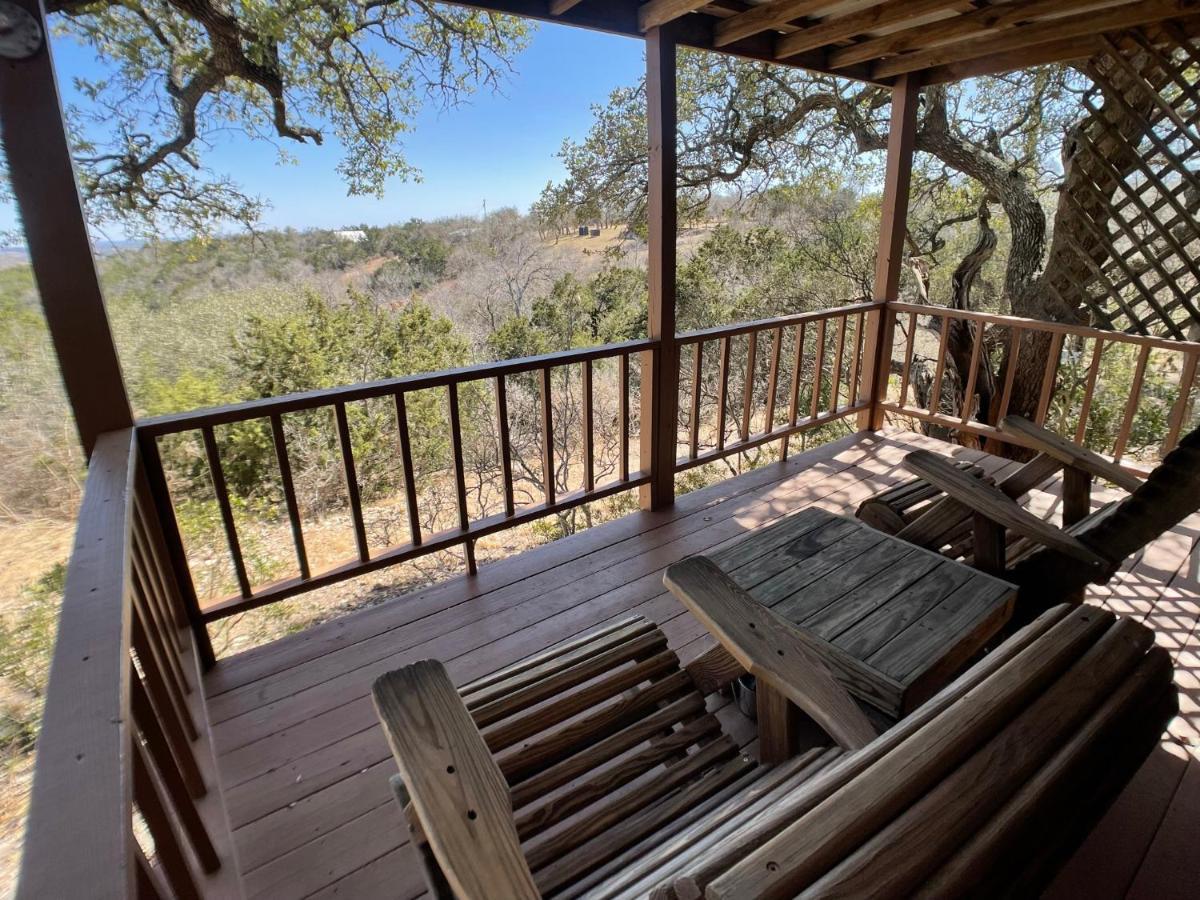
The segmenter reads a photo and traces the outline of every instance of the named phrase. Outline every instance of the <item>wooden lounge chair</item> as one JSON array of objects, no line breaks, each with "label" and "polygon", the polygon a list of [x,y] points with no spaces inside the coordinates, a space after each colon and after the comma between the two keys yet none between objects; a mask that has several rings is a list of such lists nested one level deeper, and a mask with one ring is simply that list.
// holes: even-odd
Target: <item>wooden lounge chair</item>
[{"label": "wooden lounge chair", "polygon": [[[1143,482],[1125,473],[1123,482],[1110,462],[1086,459],[1086,453],[1055,437],[1058,445],[1043,443],[1058,460],[1072,455],[1079,463],[1064,468],[1064,527],[1055,526],[1022,509],[1003,482],[996,486],[965,475],[946,458],[927,451],[914,451],[905,458],[904,465],[946,498],[896,535],[925,547],[939,542],[930,536],[948,520],[967,521],[971,537],[964,557],[979,568],[992,572],[1019,586],[1018,622],[1063,599],[1081,603],[1086,584],[1106,584],[1128,557],[1200,509],[1200,429],[1185,436]],[[1126,498],[1091,512],[1087,495],[1092,475],[1115,481],[1132,492]]]},{"label": "wooden lounge chair", "polygon": [[[919,476],[882,492],[859,505],[858,518],[887,533],[1003,576],[1022,588],[1024,611],[1035,611],[1065,599],[1080,601],[1086,584],[1107,582],[1128,556],[1200,509],[1200,431],[1187,435],[1144,482],[1104,458],[1017,417],[1009,416],[998,426],[1041,452],[1014,473],[997,483],[962,465],[927,451],[910,452],[903,464]],[[1062,528],[1035,521],[1037,517],[1015,510],[1022,496],[1062,470]],[[1090,493],[1094,479],[1108,480],[1131,493],[1125,500],[1092,511]],[[981,528],[987,536],[977,545]]]},{"label": "wooden lounge chair", "polygon": [[403,778],[402,798],[434,896],[468,898],[599,897],[789,897],[805,889],[904,897],[923,884],[937,895],[992,894],[1044,885],[1151,750],[1176,707],[1169,656],[1154,645],[1149,629],[1099,610],[1058,607],[1031,623],[922,707],[881,735],[868,740],[821,666],[768,619],[753,619],[755,639],[731,638],[734,623],[723,616],[754,602],[702,558],[673,566],[667,581],[674,591],[693,590],[697,576],[716,588],[726,654],[769,680],[794,679],[785,695],[839,732],[850,746],[817,747],[775,766],[758,765],[722,733],[689,672],[678,665],[657,628],[641,620],[626,621],[455,690],[440,663],[426,661],[387,674],[376,682],[373,696]]},{"label": "wooden lounge chair", "polygon": [[[1130,493],[1141,485],[1140,479],[1096,453],[1075,445],[1021,417],[1008,416],[997,427],[1037,451],[1037,455],[1014,472],[997,483],[977,465],[960,461],[951,464],[986,484],[993,486],[1017,501],[1062,470],[1063,476],[1063,521],[1068,527],[1090,514],[1090,486],[1095,478],[1112,482]],[[859,519],[880,530],[924,547],[941,551],[954,558],[971,558],[973,546],[972,509],[948,498],[943,490],[919,476],[885,490],[861,503],[856,514]]]}]

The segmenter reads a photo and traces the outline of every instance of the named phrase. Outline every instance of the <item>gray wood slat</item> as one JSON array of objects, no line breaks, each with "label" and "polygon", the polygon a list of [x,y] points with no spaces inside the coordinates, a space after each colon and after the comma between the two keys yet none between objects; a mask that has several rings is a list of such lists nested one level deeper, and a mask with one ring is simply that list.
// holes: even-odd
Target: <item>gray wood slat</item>
[{"label": "gray wood slat", "polygon": [[[752,595],[760,602],[771,607],[794,597],[809,586],[815,584],[845,564],[855,559],[885,539],[882,534],[855,526],[848,532],[840,532],[840,539],[821,548],[797,562],[785,566],[751,588]],[[825,530],[827,535],[835,532],[833,528]]]},{"label": "gray wood slat", "polygon": [[709,557],[725,572],[732,573],[773,549],[816,529],[830,524],[818,508],[809,507],[787,517],[766,529],[749,534],[744,538],[714,553]]},{"label": "gray wood slat", "polygon": [[804,607],[797,606],[782,614],[796,621],[798,614],[810,613],[798,621],[813,633],[827,640],[832,640],[927,575],[943,561],[938,556],[914,549],[906,553],[889,540],[874,547],[863,556],[844,566],[803,594]]},{"label": "gray wood slat", "polygon": [[836,637],[832,643],[859,659],[869,660],[872,654],[895,637],[972,577],[973,571],[960,563],[947,560],[943,562],[910,587]]},{"label": "gray wood slat", "polygon": [[957,589],[929,608],[927,612],[867,658],[868,663],[902,681],[909,681],[925,669],[933,657],[943,655],[977,628],[992,610],[1003,607],[1013,593],[1011,586],[977,573]]}]

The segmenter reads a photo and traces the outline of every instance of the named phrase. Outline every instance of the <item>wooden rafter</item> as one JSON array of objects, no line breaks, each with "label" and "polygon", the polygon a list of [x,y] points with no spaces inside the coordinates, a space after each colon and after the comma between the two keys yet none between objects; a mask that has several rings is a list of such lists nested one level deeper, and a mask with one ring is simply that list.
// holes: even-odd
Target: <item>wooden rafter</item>
[{"label": "wooden rafter", "polygon": [[963,6],[962,0],[885,0],[887,1],[845,15],[829,18],[793,34],[782,37],[776,42],[775,55],[777,59],[786,59],[809,50],[819,48],[850,37],[906,22],[918,17]]},{"label": "wooden rafter", "polygon": [[912,28],[908,28],[875,38],[869,38],[844,49],[831,51],[828,62],[835,68],[912,51],[968,37],[978,37],[1049,15],[1058,15],[1095,6],[1094,0],[1018,0],[1002,5],[987,7]]},{"label": "wooden rafter", "polygon": [[871,70],[877,78],[889,78],[901,74],[985,56],[1031,47],[1045,43],[1095,35],[1101,32],[1144,25],[1197,11],[1197,4],[1192,0],[1144,0],[1138,2],[1018,25],[978,37],[914,51],[894,58],[881,60]]},{"label": "wooden rafter", "polygon": [[682,47],[712,51],[890,86],[902,73],[919,72],[925,85],[1049,63],[1088,58],[1100,50],[1099,33],[1177,20],[1190,33],[1189,17],[1200,18],[1200,0],[895,0],[587,0],[447,0],[454,3],[497,12],[637,37],[668,23],[676,28],[675,42]]},{"label": "wooden rafter", "polygon": [[699,9],[707,5],[710,0],[650,0],[641,6],[638,12],[639,29],[644,32],[667,23]]},{"label": "wooden rafter", "polygon": [[551,0],[549,10],[552,16],[559,16],[570,10],[581,2],[581,0]]},{"label": "wooden rafter", "polygon": [[777,0],[752,7],[717,24],[714,28],[713,47],[722,47],[741,39],[786,25],[796,19],[812,15],[835,5],[831,0]]}]

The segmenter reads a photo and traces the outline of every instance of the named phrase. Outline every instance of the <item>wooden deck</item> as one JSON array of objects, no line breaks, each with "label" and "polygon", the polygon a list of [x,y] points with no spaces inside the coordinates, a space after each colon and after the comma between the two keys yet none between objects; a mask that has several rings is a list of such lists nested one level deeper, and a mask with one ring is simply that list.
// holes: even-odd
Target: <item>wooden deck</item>
[{"label": "wooden deck", "polygon": [[[714,549],[805,505],[850,513],[864,497],[907,476],[899,462],[909,449],[924,447],[972,459],[998,471],[1014,464],[909,433],[857,435],[682,497],[670,511],[633,515],[483,568],[476,577],[454,580],[222,661],[206,679],[210,717],[247,897],[414,897],[425,888],[386,780],[395,770],[368,696],[375,676],[421,657],[442,659],[460,683],[631,610],[657,621],[686,660],[710,645],[703,629],[661,586],[662,569],[677,558]],[[1183,712],[1160,747],[1052,888],[1055,897],[1200,897],[1194,825],[1200,804],[1197,727],[1200,723],[1200,587],[1195,573],[1199,519],[1166,535],[1129,563],[1112,586],[1092,592],[1091,600],[1151,624],[1175,658]],[[750,745],[754,726],[717,698],[711,699],[728,731]],[[1058,499],[1051,490],[1033,498],[1033,509],[1052,515]]]}]

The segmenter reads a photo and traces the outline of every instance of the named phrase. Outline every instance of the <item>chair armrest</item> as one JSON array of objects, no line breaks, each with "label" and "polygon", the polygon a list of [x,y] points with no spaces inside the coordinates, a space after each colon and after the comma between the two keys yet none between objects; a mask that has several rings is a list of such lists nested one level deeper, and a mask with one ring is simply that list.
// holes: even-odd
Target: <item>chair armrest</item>
[{"label": "chair armrest", "polygon": [[1017,437],[1024,443],[1070,467],[1111,482],[1131,493],[1137,490],[1142,483],[1139,478],[1111,461],[1038,426],[1023,417],[1007,415],[997,426],[1001,432]]},{"label": "chair armrest", "polygon": [[664,583],[748,672],[768,684],[813,718],[835,740],[846,749],[858,749],[876,737],[876,730],[848,693],[831,675],[814,648],[815,642],[782,618],[753,599],[707,557],[695,556],[669,566],[664,576]]},{"label": "chair armrest", "polygon": [[481,900],[501,896],[522,900],[540,897],[520,845],[513,819],[508,786],[441,662],[422,661],[381,676],[372,686],[375,705],[413,806],[435,856],[455,894],[464,900]]},{"label": "chair armrest", "polygon": [[903,462],[905,467],[945,492],[947,496],[963,504],[978,514],[1023,536],[1101,570],[1108,565],[1107,561],[1072,535],[1027,511],[1001,490],[965,475],[945,458],[926,450],[918,450],[907,454]]}]

